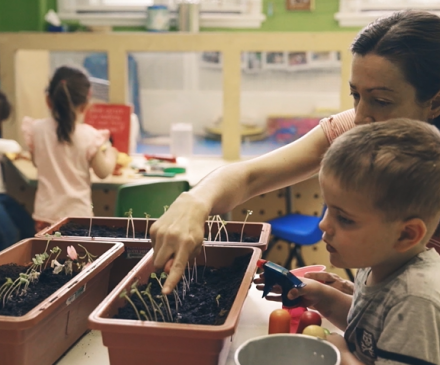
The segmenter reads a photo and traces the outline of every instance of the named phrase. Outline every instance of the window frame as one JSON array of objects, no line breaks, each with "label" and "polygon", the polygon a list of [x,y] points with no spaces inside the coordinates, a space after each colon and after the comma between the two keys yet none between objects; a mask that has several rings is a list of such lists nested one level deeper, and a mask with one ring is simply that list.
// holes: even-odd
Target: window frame
[{"label": "window frame", "polygon": [[[57,0],[58,16],[63,20],[74,20],[85,26],[145,26],[147,17],[146,6],[134,5],[121,6],[104,4],[104,0]],[[200,18],[200,27],[209,28],[259,28],[266,18],[262,11],[262,0],[241,0],[241,4],[231,4],[225,8],[222,2],[207,1],[201,5]],[[172,25],[175,24],[177,16],[177,2],[170,6],[170,21]],[[164,0],[154,2],[157,6],[161,1],[165,5],[169,5],[169,1]]]},{"label": "window frame", "polygon": [[412,9],[419,10],[427,10],[436,15],[440,16],[440,0],[403,0],[392,2],[393,1],[384,2],[381,0],[340,0],[339,5],[339,12],[334,15],[334,19],[338,21],[341,27],[362,27],[367,25],[378,18],[390,15],[394,12],[398,10]]}]

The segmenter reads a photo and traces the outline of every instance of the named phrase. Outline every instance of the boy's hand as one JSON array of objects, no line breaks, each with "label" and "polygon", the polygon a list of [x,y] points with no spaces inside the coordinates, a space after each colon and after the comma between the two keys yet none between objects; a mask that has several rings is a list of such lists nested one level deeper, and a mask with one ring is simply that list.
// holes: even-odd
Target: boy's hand
[{"label": "boy's hand", "polygon": [[[322,299],[323,293],[323,289],[325,285],[313,280],[305,278],[300,278],[306,285],[305,287],[298,289],[291,289],[288,294],[288,298],[291,300],[301,297],[301,301],[300,305],[306,307],[315,307]],[[255,279],[254,282],[257,286],[258,290],[264,290],[264,275],[260,274],[260,277]],[[272,301],[276,301],[281,302],[281,295],[268,295],[265,299]],[[272,290],[273,294],[281,294],[281,288],[278,286],[274,286]]]},{"label": "boy's hand", "polygon": [[304,277],[316,280],[333,287],[337,289],[346,294],[353,295],[354,285],[351,281],[345,280],[333,273],[323,272],[309,272],[304,275]]}]

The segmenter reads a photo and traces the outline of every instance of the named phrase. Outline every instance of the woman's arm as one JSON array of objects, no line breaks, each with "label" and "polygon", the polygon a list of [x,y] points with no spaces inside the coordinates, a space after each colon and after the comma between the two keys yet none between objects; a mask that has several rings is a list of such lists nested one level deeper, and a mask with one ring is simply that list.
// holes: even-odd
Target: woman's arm
[{"label": "woman's arm", "polygon": [[318,171],[321,159],[329,145],[328,141],[321,127],[317,126],[302,138],[288,145],[256,158],[222,167],[216,170],[204,178],[199,184],[189,191],[180,195],[163,216],[152,225],[150,232],[154,247],[154,264],[159,269],[164,267],[170,259],[174,258],[173,262],[167,265],[170,272],[165,283],[163,293],[170,293],[180,279],[187,261],[197,253],[203,241],[204,223],[209,215],[227,213],[236,206],[259,194],[285,187],[306,179]]}]

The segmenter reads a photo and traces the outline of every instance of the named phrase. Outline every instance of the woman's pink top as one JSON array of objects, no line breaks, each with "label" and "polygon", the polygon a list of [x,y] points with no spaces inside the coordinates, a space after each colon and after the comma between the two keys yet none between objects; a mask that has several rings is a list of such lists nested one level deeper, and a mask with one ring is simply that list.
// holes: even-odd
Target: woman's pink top
[{"label": "woman's pink top", "polygon": [[322,127],[327,138],[330,145],[338,136],[340,136],[345,132],[355,127],[354,121],[355,117],[355,112],[353,108],[349,110],[345,111],[327,118],[322,119],[320,122],[321,127]]},{"label": "woman's pink top", "polygon": [[91,179],[90,172],[91,162],[97,151],[108,139],[110,134],[108,130],[97,130],[90,125],[77,123],[72,138],[72,144],[58,142],[56,131],[57,123],[51,118],[36,120],[25,116],[22,123],[22,130],[26,144],[33,156],[33,160],[38,170],[38,185],[35,200],[33,219],[53,223],[66,216],[81,216],[85,217],[93,215],[91,195]]}]

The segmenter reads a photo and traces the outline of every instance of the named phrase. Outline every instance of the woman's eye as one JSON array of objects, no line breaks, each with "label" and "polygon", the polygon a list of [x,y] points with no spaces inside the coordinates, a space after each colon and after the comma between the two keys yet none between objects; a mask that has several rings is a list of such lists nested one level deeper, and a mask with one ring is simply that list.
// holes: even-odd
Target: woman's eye
[{"label": "woman's eye", "polygon": [[375,102],[379,105],[383,107],[390,105],[392,103],[385,101],[381,100],[377,100],[376,98]]},{"label": "woman's eye", "polygon": [[350,92],[350,95],[354,98],[352,99],[358,100],[359,98],[359,94],[354,92]]}]

